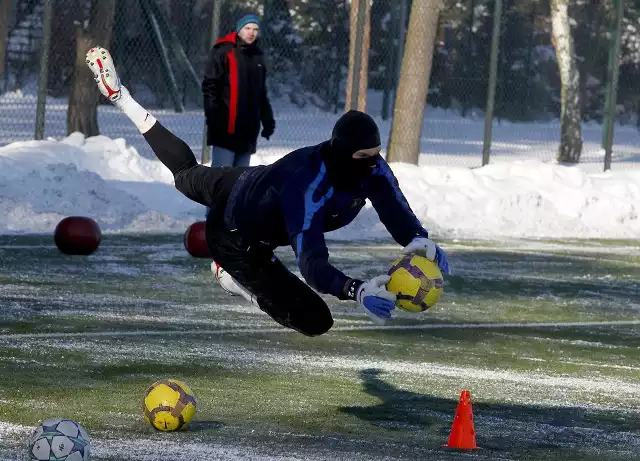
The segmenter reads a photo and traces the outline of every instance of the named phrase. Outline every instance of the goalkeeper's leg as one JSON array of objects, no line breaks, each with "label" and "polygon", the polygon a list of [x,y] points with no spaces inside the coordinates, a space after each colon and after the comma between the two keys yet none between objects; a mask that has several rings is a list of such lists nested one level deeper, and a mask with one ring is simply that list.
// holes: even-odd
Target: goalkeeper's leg
[{"label": "goalkeeper's leg", "polygon": [[242,169],[226,168],[210,168],[199,164],[189,146],[159,123],[150,113],[134,100],[128,91],[121,83],[117,74],[113,60],[109,52],[104,48],[97,46],[89,50],[86,61],[93,74],[99,90],[106,97],[132,121],[145,138],[159,160],[173,173],[176,188],[190,199],[207,206],[215,206],[221,202],[233,183],[242,172]]},{"label": "goalkeeper's leg", "polygon": [[305,283],[287,269],[275,256],[271,248],[260,244],[249,246],[237,233],[229,231],[220,225],[220,220],[211,214],[207,220],[206,236],[209,250],[217,264],[223,267],[232,282],[248,294],[237,293],[254,303],[278,323],[308,336],[316,336],[327,332],[333,326],[333,320],[329,309],[323,299]]}]

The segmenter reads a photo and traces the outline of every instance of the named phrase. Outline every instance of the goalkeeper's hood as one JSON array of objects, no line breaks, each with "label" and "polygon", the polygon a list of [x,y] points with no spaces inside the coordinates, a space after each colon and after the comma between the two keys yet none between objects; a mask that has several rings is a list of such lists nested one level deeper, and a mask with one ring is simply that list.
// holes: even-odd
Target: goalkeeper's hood
[{"label": "goalkeeper's hood", "polygon": [[359,186],[361,180],[370,175],[379,159],[379,153],[365,158],[353,158],[353,154],[362,150],[379,148],[381,144],[379,130],[375,121],[368,114],[355,110],[350,110],[337,121],[333,129],[331,139],[327,147],[323,151],[323,160],[327,168],[330,178],[337,189],[345,189]]}]

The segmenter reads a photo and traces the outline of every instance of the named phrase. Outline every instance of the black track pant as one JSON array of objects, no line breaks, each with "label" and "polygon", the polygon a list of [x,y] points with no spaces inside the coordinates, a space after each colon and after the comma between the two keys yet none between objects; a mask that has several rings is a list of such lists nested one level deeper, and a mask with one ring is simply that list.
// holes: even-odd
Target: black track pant
[{"label": "black track pant", "polygon": [[224,226],[222,215],[233,184],[247,168],[227,167],[208,167],[199,164],[190,148],[181,140],[157,122],[144,136],[160,161],[172,171],[177,189],[189,198],[212,209],[207,217],[206,230],[207,243],[211,256],[239,283],[256,297],[259,307],[279,323],[309,336],[321,335],[333,326],[332,316],[324,300],[305,283],[287,269],[275,256],[271,247],[258,243],[246,242],[238,232],[231,232]]}]

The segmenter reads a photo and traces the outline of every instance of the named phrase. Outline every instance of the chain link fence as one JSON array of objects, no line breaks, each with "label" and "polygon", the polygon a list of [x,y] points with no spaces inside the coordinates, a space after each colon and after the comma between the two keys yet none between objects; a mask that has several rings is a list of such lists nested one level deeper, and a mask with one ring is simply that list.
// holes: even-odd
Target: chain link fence
[{"label": "chain link fence", "polygon": [[[260,44],[267,60],[268,84],[276,122],[276,133],[269,141],[259,138],[258,152],[275,156],[306,144],[318,143],[329,137],[332,125],[345,108],[349,55],[349,0],[225,0],[219,10],[220,37],[231,31],[238,16],[249,9],[262,16]],[[202,151],[204,122],[200,86],[211,42],[214,0],[112,0],[116,6],[110,42],[101,45],[111,48],[121,79],[137,100],[188,143],[199,157]],[[421,162],[475,167],[481,165],[493,19],[493,0],[446,1],[438,27],[421,143]],[[505,0],[502,19],[491,155],[491,162],[524,158],[555,159],[559,140],[560,82],[552,43],[549,7],[545,2]],[[9,13],[4,41],[0,46],[4,53],[0,87],[0,144],[33,139],[43,22],[44,0],[15,0]],[[391,129],[394,97],[411,7],[411,0],[371,0],[368,70],[367,111],[378,120],[385,143]],[[601,142],[607,42],[608,9],[585,1],[571,13],[580,20],[573,33],[581,69],[584,120],[582,162],[602,163]],[[44,135],[58,140],[67,135],[67,106],[76,64],[76,34],[90,19],[92,1],[54,0]],[[616,142],[636,142],[640,94],[632,90],[639,64],[629,58],[634,47],[624,46],[619,91],[626,99],[617,119]],[[133,124],[102,98],[98,111],[99,133],[112,138],[123,137],[145,157],[153,156]],[[635,10],[625,12],[631,22]],[[182,52],[186,61],[175,58]]]}]

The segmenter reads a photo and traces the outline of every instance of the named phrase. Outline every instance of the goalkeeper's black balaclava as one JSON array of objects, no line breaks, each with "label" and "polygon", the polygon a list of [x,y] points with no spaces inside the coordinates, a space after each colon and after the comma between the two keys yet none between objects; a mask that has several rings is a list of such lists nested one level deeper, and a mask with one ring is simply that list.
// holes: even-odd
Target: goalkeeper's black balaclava
[{"label": "goalkeeper's black balaclava", "polygon": [[330,144],[322,151],[322,156],[332,183],[336,189],[350,189],[357,188],[362,180],[371,174],[374,166],[380,157],[380,154],[360,159],[355,159],[351,156],[359,150],[380,147],[380,134],[376,123],[368,114],[351,109],[337,121],[333,129]]}]

